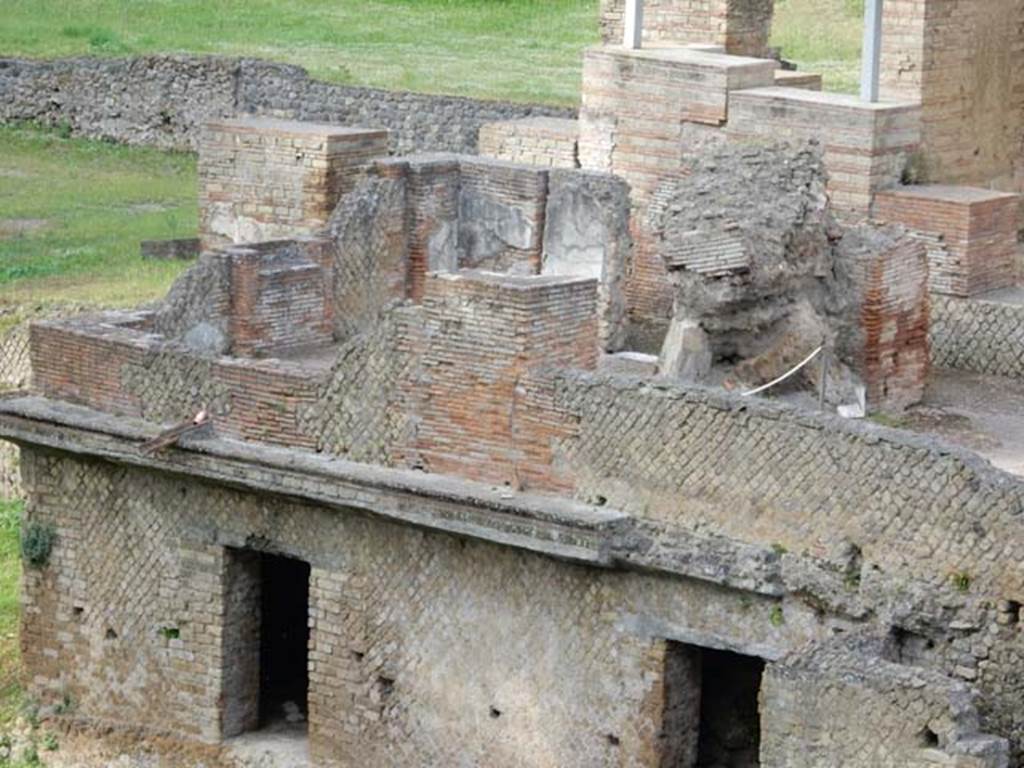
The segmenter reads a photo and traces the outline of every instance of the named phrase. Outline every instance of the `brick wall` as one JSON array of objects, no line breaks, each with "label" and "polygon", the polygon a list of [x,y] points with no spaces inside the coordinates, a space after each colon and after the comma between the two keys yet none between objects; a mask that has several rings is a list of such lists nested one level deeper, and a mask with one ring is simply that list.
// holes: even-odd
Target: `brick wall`
[{"label": "brick wall", "polygon": [[452,156],[437,156],[406,160],[400,159],[379,162],[374,170],[383,177],[401,178],[405,181],[407,190],[405,204],[408,223],[407,246],[408,272],[408,296],[418,302],[422,297],[425,277],[428,272],[457,269],[459,260],[458,239],[459,196],[461,185],[461,169],[458,159]]},{"label": "brick wall", "polygon": [[[667,523],[701,527],[746,541],[777,542],[793,550],[825,551],[848,539],[888,572],[940,584],[968,565],[979,592],[1017,598],[1024,590],[1018,573],[993,564],[1014,557],[1016,513],[1024,499],[1019,487],[976,458],[925,440],[714,393],[623,378],[546,370],[565,366],[592,367],[596,355],[593,281],[539,277],[441,275],[429,278],[438,291],[376,335],[352,340],[331,367],[297,362],[198,358],[159,344],[139,331],[89,329],[93,343],[53,322],[33,327],[34,353],[64,365],[38,368],[36,385],[45,395],[158,422],[178,421],[207,405],[221,434],[297,448],[316,449],[357,460],[411,466],[538,489],[567,490]],[[984,535],[948,538],[941,532],[960,519],[977,520]],[[112,383],[93,392],[82,386],[101,378]],[[808,484],[808,471],[821,479]]]},{"label": "brick wall", "polygon": [[[59,536],[49,567],[26,574],[25,655],[32,693],[46,706],[71,697],[78,718],[214,740],[224,735],[218,701],[239,659],[231,657],[230,607],[238,597],[228,579],[238,548],[260,547],[311,563],[310,734],[313,761],[323,767],[478,764],[500,767],[528,764],[589,768],[625,765],[657,768],[665,644],[642,629],[641,620],[674,637],[699,638],[718,646],[762,648],[775,655],[821,634],[811,614],[794,607],[788,626],[775,627],[766,619],[777,600],[687,580],[666,580],[642,574],[607,573],[501,546],[398,526],[364,515],[193,482],[181,477],[34,452],[28,456],[32,522],[56,524]],[[159,629],[178,628],[180,637],[166,640]]]},{"label": "brick wall", "polygon": [[298,412],[310,404],[327,369],[317,361],[255,360],[199,357],[176,345],[113,323],[92,325],[85,331],[75,330],[59,321],[37,323],[31,327],[34,387],[47,395],[113,413],[141,417],[160,423],[179,422],[204,408],[211,410],[225,434],[281,445],[315,448],[315,439],[298,431]]},{"label": "brick wall", "polygon": [[968,297],[1011,286],[1015,283],[1020,200],[1018,196],[974,188],[927,185],[901,188],[881,193],[876,197],[873,213],[875,218],[903,225],[918,232],[928,248],[930,267],[930,291],[955,296]]},{"label": "brick wall", "polygon": [[298,244],[288,241],[227,248],[223,256],[230,262],[231,304],[228,326],[233,354],[240,356],[269,356],[306,347],[323,346],[333,341],[334,320],[333,285],[333,254],[327,240]]},{"label": "brick wall", "polygon": [[1011,191],[1024,189],[1019,159],[1021,143],[1024,138],[1024,36],[1020,35],[1024,18],[1024,4],[1017,0],[992,0],[982,3],[971,0],[886,0],[884,11],[882,90],[885,97],[918,100],[922,103],[922,141],[924,174],[931,182],[980,185]]},{"label": "brick wall", "polygon": [[200,235],[205,248],[228,243],[249,243],[308,234],[324,227],[341,197],[354,188],[356,180],[373,158],[387,154],[387,132],[383,130],[339,128],[335,126],[255,118],[210,122],[205,128],[199,145],[200,215]]},{"label": "brick wall", "polygon": [[578,168],[578,138],[579,128],[577,120],[537,117],[519,120],[490,123],[480,127],[478,150],[481,155],[511,162],[563,168]]},{"label": "brick wall", "polygon": [[851,96],[810,91],[804,89],[772,87],[731,94],[728,131],[731,137],[744,140],[783,141],[818,141],[824,146],[826,168],[829,175],[829,192],[836,211],[863,216],[868,213],[874,194],[901,182],[911,156],[920,142],[920,112],[917,106],[909,102],[866,104]]},{"label": "brick wall", "polygon": [[[652,42],[696,43],[722,45],[730,54],[760,56],[767,54],[774,9],[774,0],[646,0],[644,4],[644,40]],[[623,40],[623,18],[626,0],[601,0],[601,33],[604,44],[619,45]]]},{"label": "brick wall", "polygon": [[220,720],[220,732],[225,739],[259,727],[260,653],[260,637],[262,574],[259,553],[240,549],[226,549],[223,553],[223,566],[220,573],[221,583],[219,591],[221,607],[220,624],[222,630],[223,658],[234,662],[225,665],[222,676],[221,695],[223,703]]},{"label": "brick wall", "polygon": [[544,409],[545,384],[537,379],[539,369],[568,365],[592,369],[597,363],[596,281],[576,278],[495,276],[486,273],[464,272],[428,276],[424,301],[425,334],[430,341],[423,354],[422,413],[415,443],[419,460],[428,470],[521,487],[570,487],[571,478],[559,477],[552,461],[552,446],[568,428],[549,407]]},{"label": "brick wall", "polygon": [[[762,695],[762,754],[793,768],[834,763],[864,768],[960,754],[1000,756],[998,739],[983,739],[966,686],[939,673],[947,642],[954,644],[948,659],[963,666],[965,654],[982,674],[984,723],[1001,722],[1001,733],[1020,733],[1021,720],[1012,677],[1023,636],[1009,614],[979,609],[973,596],[915,582],[920,598],[908,593],[905,580],[890,595],[882,567],[868,559],[856,584],[840,581],[830,596],[807,578],[808,554],[780,554],[788,595],[774,596],[671,575],[580,566],[506,546],[390,523],[378,517],[301,501],[325,484],[325,476],[289,473],[287,485],[275,485],[272,467],[251,467],[276,494],[272,497],[169,473],[31,449],[26,454],[30,522],[55,525],[59,534],[48,567],[25,572],[25,661],[31,671],[30,692],[44,707],[71,698],[77,718],[211,740],[220,739],[231,722],[219,700],[238,672],[231,608],[240,603],[239,550],[281,553],[310,562],[310,725],[313,760],[324,766],[443,764],[466,758],[496,766],[540,765],[659,767],[666,755],[661,723],[671,723],[671,683],[680,681],[666,640],[768,658]],[[889,622],[922,621],[936,637],[935,659],[876,647]],[[853,653],[824,643],[859,628],[879,631],[872,645]],[[940,741],[926,755],[911,749],[910,735],[921,735],[927,725]],[[849,615],[861,598],[877,601],[883,615]],[[516,530],[528,537],[532,522],[523,518]],[[669,532],[674,547],[686,542],[685,534]],[[1006,763],[980,761],[973,768],[995,768]],[[712,577],[721,579],[725,562],[718,560]],[[870,733],[856,725],[866,718],[874,724]],[[878,696],[893,708],[878,712]]]}]

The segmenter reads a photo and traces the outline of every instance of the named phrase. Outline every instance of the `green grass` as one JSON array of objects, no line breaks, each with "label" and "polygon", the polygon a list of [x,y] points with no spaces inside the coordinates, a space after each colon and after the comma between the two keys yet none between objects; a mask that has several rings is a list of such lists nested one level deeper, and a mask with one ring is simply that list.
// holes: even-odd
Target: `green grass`
[{"label": "green grass", "polygon": [[821,73],[824,78],[824,88],[831,91],[856,92],[859,86],[859,61],[863,30],[864,0],[776,0],[772,44],[781,48],[784,57],[799,64],[799,69]]},{"label": "green grass", "polygon": [[19,650],[17,638],[20,570],[18,535],[21,510],[21,504],[0,501],[0,734],[4,733],[4,726],[10,722],[18,712],[21,701],[21,691],[18,678],[19,672]]},{"label": "green grass", "polygon": [[0,26],[0,51],[9,54],[50,57],[84,54],[115,55],[159,51],[180,51],[257,56],[304,65],[316,76],[333,81],[427,92],[446,92],[478,97],[574,104],[578,98],[581,48],[598,40],[598,0],[149,0],[142,2],[114,0],[3,0],[3,22]]},{"label": "green grass", "polygon": [[90,303],[114,306],[131,305],[160,296],[183,267],[180,263],[142,261],[138,251],[139,240],[194,236],[197,217],[195,159],[191,156],[60,137],[59,133],[23,127],[0,127],[0,305],[21,305],[41,303]]},{"label": "green grass", "polygon": [[[599,0],[145,0],[3,0],[3,22],[0,26],[0,54],[51,57],[87,54],[113,56],[153,52],[190,52],[256,56],[304,65],[316,76],[330,81],[417,91],[571,105],[578,103],[582,49],[598,41]],[[856,88],[863,0],[776,0],[775,44],[803,68],[824,72],[828,86],[849,90]]]}]

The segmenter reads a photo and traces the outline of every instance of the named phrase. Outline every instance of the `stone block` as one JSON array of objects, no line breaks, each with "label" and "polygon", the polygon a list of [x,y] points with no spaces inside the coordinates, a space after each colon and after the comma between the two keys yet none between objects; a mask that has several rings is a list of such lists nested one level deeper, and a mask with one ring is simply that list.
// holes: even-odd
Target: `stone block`
[{"label": "stone block", "polygon": [[686,383],[698,383],[705,379],[710,371],[712,363],[712,349],[707,335],[698,322],[684,318],[674,318],[670,323],[659,359],[658,370],[659,375]]},{"label": "stone block", "polygon": [[602,349],[610,351],[621,349],[625,341],[626,317],[625,280],[631,246],[629,227],[629,188],[624,182],[610,175],[575,171],[552,171],[550,175],[545,222],[542,274],[592,278],[599,281],[598,298],[599,336]]},{"label": "stone block", "polygon": [[774,82],[775,86],[786,87],[801,88],[814,91],[821,91],[823,88],[822,74],[801,71],[780,69],[775,72]]},{"label": "stone block", "polygon": [[201,241],[197,238],[181,238],[183,239],[160,240],[148,240],[140,242],[140,252],[143,259],[150,260],[190,260],[199,256],[201,249]]}]

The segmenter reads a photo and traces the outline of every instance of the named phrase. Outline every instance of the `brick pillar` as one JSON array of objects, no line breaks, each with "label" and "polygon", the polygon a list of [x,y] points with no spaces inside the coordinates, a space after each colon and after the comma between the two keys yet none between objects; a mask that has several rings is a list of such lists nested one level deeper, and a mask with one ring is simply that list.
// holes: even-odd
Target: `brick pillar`
[{"label": "brick pillar", "polygon": [[572,480],[561,476],[553,465],[558,441],[572,426],[562,422],[552,406],[549,382],[541,373],[545,368],[562,367],[595,368],[598,350],[597,331],[596,280],[569,277],[515,276],[468,271],[427,276],[424,300],[427,345],[422,360],[424,391],[415,393],[425,403],[416,438],[420,461],[432,472],[522,487],[566,489]]},{"label": "brick pillar", "polygon": [[867,387],[868,406],[897,411],[922,400],[930,364],[929,343],[930,302],[927,288],[928,262],[924,245],[907,234],[884,241],[876,241],[866,227],[849,230],[839,246],[852,276],[860,308],[857,340],[846,353]]},{"label": "brick pillar", "polygon": [[388,155],[387,130],[348,128],[330,125],[250,117],[238,119],[215,121],[204,126],[199,147],[200,235],[204,248],[309,235],[323,228],[341,197],[352,190],[372,159]]},{"label": "brick pillar", "polygon": [[[767,53],[774,9],[774,0],[645,0],[643,40],[649,43],[707,44],[722,46],[728,53],[736,55],[762,56]],[[625,0],[602,0],[600,26],[604,44],[617,45],[622,43]]]},{"label": "brick pillar", "polygon": [[326,241],[309,239],[302,241],[282,241],[231,247],[222,252],[230,264],[231,310],[229,327],[233,354],[241,356],[271,354],[288,349],[328,344],[333,338],[334,305],[332,287],[333,252]]}]

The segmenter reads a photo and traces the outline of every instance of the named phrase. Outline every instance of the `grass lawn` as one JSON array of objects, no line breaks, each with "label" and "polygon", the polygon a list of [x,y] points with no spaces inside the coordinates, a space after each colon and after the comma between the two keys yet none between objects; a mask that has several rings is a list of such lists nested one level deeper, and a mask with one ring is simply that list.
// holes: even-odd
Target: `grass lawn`
[{"label": "grass lawn", "polygon": [[[110,55],[174,51],[256,56],[302,64],[316,76],[333,81],[398,89],[569,105],[578,103],[582,48],[598,41],[599,0],[214,0],[72,0],[3,0],[3,22],[0,26],[0,54],[51,57],[85,54]],[[856,88],[863,0],[777,0],[775,43],[803,68],[824,71],[829,87]]]},{"label": "grass lawn", "polygon": [[825,90],[857,93],[859,86],[859,68],[863,29],[864,0],[775,0],[775,18],[772,43],[782,49],[784,57],[798,63],[800,69],[822,73]]},{"label": "grass lawn", "polygon": [[138,251],[139,240],[194,236],[197,216],[195,159],[191,156],[64,138],[53,132],[24,127],[0,127],[0,307],[44,303],[96,303],[110,306],[131,305],[161,296],[183,266],[179,263],[141,261]]},{"label": "grass lawn", "polygon": [[18,537],[21,504],[0,501],[0,736],[5,726],[17,714],[21,698],[18,680],[19,654],[17,635],[20,569]]},{"label": "grass lawn", "polygon": [[112,0],[3,0],[4,20],[0,28],[0,52],[48,57],[87,53],[109,55],[156,51],[181,51],[252,55],[304,65],[316,76],[335,81],[427,92],[446,92],[478,97],[574,104],[579,90],[581,48],[598,40],[598,0],[148,0],[144,3]]}]

